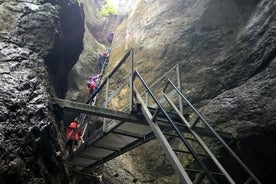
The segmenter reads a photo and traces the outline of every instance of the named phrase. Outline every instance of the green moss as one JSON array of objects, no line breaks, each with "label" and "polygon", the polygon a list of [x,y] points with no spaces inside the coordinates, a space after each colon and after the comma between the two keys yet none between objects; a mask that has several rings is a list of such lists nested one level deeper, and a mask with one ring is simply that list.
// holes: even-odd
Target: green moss
[{"label": "green moss", "polygon": [[99,12],[99,16],[105,16],[107,17],[111,15],[117,15],[118,13],[118,9],[113,5],[112,4],[110,1],[111,0],[103,0],[105,1],[105,5],[101,11]]}]

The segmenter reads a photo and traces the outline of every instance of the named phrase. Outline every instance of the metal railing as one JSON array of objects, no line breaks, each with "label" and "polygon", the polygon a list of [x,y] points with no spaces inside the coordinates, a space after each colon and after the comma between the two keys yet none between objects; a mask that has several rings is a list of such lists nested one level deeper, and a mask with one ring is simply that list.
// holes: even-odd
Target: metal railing
[{"label": "metal railing", "polygon": [[203,116],[197,110],[191,103],[183,94],[179,88],[170,80],[168,78],[168,81],[166,85],[163,90],[163,93],[166,93],[166,91],[170,84],[173,87],[181,97],[182,98],[181,101],[184,100],[197,116],[196,121],[191,125],[189,126],[193,129],[201,119],[204,124],[211,132],[220,142],[223,146],[230,154],[242,167],[257,184],[261,184],[261,183],[258,179],[243,162],[236,154],[227,144],[222,138],[212,127]]},{"label": "metal railing", "polygon": [[[179,64],[177,64],[173,67],[159,78],[153,82],[153,83],[149,85],[150,90],[151,89],[155,88],[158,84],[162,82],[162,80],[166,81],[168,76],[171,74],[173,74],[175,72],[176,81],[177,83],[177,87],[180,89],[182,89],[181,84],[180,68]],[[145,95],[146,96],[145,99],[146,103],[148,106],[152,106],[153,105],[149,104],[149,95],[147,91],[145,89],[145,91],[141,93],[141,96]],[[180,101],[181,97],[180,95],[179,98],[179,107],[181,112],[183,112],[183,105],[181,99]],[[163,89],[163,86],[162,87]]]},{"label": "metal railing", "polygon": [[160,112],[162,112],[173,128],[175,132],[176,132],[180,139],[184,144],[192,155],[199,165],[203,170],[210,181],[211,183],[216,184],[217,184],[217,182],[206,166],[203,162],[199,157],[198,155],[193,149],[189,143],[186,139],[182,134],[182,133],[178,128],[174,122],[171,118],[167,113],[164,108],[156,97],[153,93],[148,85],[137,70],[134,74],[135,76],[135,80],[137,76],[141,82],[146,89],[146,90],[148,93],[152,98],[157,105]]},{"label": "metal railing", "polygon": [[[99,91],[101,91],[104,86],[108,83],[110,79],[119,69],[126,61],[129,57],[130,55],[131,57],[131,66],[130,70],[133,71],[133,58],[134,56],[133,49],[130,49],[124,56],[121,60],[117,65],[104,80],[101,84],[96,90],[94,94],[88,99],[86,103],[89,103],[91,100],[92,99],[97,95]],[[132,77],[130,78],[133,78],[133,72],[131,72],[130,74]],[[109,87],[108,84],[107,87]]]},{"label": "metal railing", "polygon": [[[181,80],[179,66],[178,64],[171,69],[162,76],[156,81],[150,85],[147,84],[138,71],[134,70],[134,54],[133,49],[130,49],[124,56],[121,60],[111,72],[103,81],[91,97],[86,103],[90,103],[93,98],[105,87],[105,100],[103,106],[107,109],[109,103],[125,86],[129,85],[129,106],[127,109],[131,112],[133,111],[134,105],[135,96],[139,95],[139,96],[146,95],[146,101],[145,105],[147,106],[149,101],[149,97],[151,97],[156,105],[157,109],[153,115],[150,114],[153,122],[158,115],[158,114],[162,113],[168,121],[172,128],[180,139],[183,144],[184,144],[200,167],[204,172],[207,177],[211,183],[216,184],[217,182],[213,175],[208,169],[203,161],[199,158],[199,154],[196,153],[190,144],[179,129],[175,123],[166,111],[160,101],[156,96],[151,89],[155,87],[161,81],[170,73],[175,70],[176,72],[176,78],[177,86],[169,79],[162,92],[165,94],[170,84],[172,86],[178,96],[179,101],[179,107],[178,111],[183,115],[183,99],[189,106],[196,113],[197,117],[193,124],[189,126],[191,129],[195,128],[198,122],[202,121],[212,133],[223,145],[245,170],[250,176],[257,184],[261,184],[259,180],[255,176],[231,149],[212,127],[209,124],[205,119],[193,106],[185,97],[181,91]],[[130,71],[125,79],[117,89],[113,91],[113,93],[109,94],[110,90],[110,80],[114,75],[122,66],[130,57],[130,65],[129,67]],[[146,89],[143,93],[139,94],[134,86],[134,82],[137,78]],[[186,178],[189,176],[183,175],[179,177],[184,179],[186,183],[190,183],[190,178]],[[107,131],[107,122],[104,117],[103,132]],[[228,174],[221,169],[223,174],[227,177],[230,183],[235,183],[229,179]],[[143,100],[141,96],[140,101]]]},{"label": "metal railing", "polygon": [[[105,100],[103,106],[103,107],[108,108],[108,104],[125,86],[129,85],[130,90],[129,99],[130,99],[129,106],[129,110],[132,111],[133,109],[133,97],[132,99],[133,93],[133,82],[134,58],[134,54],[133,49],[130,49],[124,56],[121,60],[116,66],[104,80],[101,84],[97,89],[96,91],[91,97],[88,101],[88,102],[95,97],[98,93],[100,91],[105,87]],[[119,87],[110,95],[109,96],[110,88],[110,80],[114,75],[122,66],[128,59],[129,58],[131,59],[130,64],[130,71],[129,75]],[[103,131],[106,132],[107,128],[107,122],[106,118],[104,118],[103,127]]]}]

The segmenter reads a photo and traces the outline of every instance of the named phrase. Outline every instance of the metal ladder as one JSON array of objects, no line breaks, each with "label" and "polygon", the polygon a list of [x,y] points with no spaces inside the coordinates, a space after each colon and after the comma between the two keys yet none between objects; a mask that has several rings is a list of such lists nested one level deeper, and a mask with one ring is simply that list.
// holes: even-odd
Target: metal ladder
[{"label": "metal ladder", "polygon": [[[202,183],[210,183],[214,184],[221,183],[229,183],[234,184],[238,182],[233,179],[223,166],[215,155],[209,148],[198,133],[197,134],[196,128],[200,121],[204,123],[214,136],[242,167],[249,176],[250,177],[241,183],[245,184],[254,183],[260,184],[260,182],[254,175],[225,142],[219,135],[210,125],[205,119],[192,105],[185,97],[181,91],[169,80],[162,92],[165,99],[171,106],[182,121],[182,122],[189,130],[189,137],[180,130],[179,126],[179,122],[174,122],[163,106],[160,101],[153,93],[149,86],[141,76],[138,71],[135,71],[134,78],[138,78],[156,104],[156,110],[152,113],[136,88],[134,86],[134,95],[137,102],[141,104],[141,110],[156,136],[157,139],[160,143],[167,157],[170,161],[178,176],[181,182],[187,184],[193,183],[197,184]],[[181,100],[185,101],[197,115],[194,122],[190,124],[184,116],[180,109],[175,105],[171,99],[173,95],[170,97],[165,93],[170,84],[180,97],[181,95]],[[195,168],[189,168],[182,165],[178,157],[179,153],[188,154],[192,155],[196,166]],[[171,129],[162,129],[158,124],[158,117],[161,112],[171,126]],[[180,140],[186,149],[187,150],[176,149],[167,139],[172,136]],[[198,153],[199,147],[204,151],[202,153]],[[203,162],[208,158],[208,162],[212,161],[212,164]],[[196,142],[199,146],[194,147],[195,143],[190,142]]]},{"label": "metal ladder", "polygon": [[[179,70],[179,66],[176,67],[177,79],[177,87],[169,80],[162,92],[163,98],[157,98],[156,94],[154,94],[152,90],[157,88],[153,85],[157,84],[160,80],[149,86],[142,77],[138,71],[134,71],[133,64],[133,51],[131,48],[114,69],[105,79],[94,95],[106,86],[106,99],[104,103],[104,108],[108,108],[108,103],[124,86],[129,86],[129,106],[128,111],[136,113],[134,109],[135,105],[134,101],[140,104],[140,109],[155,136],[161,145],[167,157],[170,161],[178,176],[181,182],[187,184],[196,183],[194,184],[205,183],[210,183],[214,184],[219,183],[240,183],[240,181],[236,181],[237,177],[230,176],[230,175],[222,165],[219,160],[203,140],[204,134],[200,134],[198,130],[203,125],[207,127],[213,135],[234,158],[243,169],[248,174],[249,178],[241,182],[245,184],[253,183],[260,184],[260,182],[254,175],[230,148],[214,129],[209,124],[205,119],[192,105],[185,97],[181,91]],[[110,95],[109,83],[112,77],[127,60],[130,57],[130,72],[126,82],[124,82]],[[193,122],[191,123],[183,116],[183,101],[187,103],[190,108],[195,112],[196,116]],[[120,126],[120,123],[112,123],[104,121],[101,133],[103,134],[114,131],[116,127]],[[194,159],[194,163],[189,165],[183,166],[179,157],[184,154],[186,156],[188,153]],[[180,142],[183,147],[179,148],[174,146],[169,140],[172,137]],[[161,104],[166,101],[176,113],[173,115]],[[137,82],[140,82],[147,92],[141,92],[135,87]],[[178,100],[179,108],[177,108],[172,99],[175,95],[178,95]],[[148,104],[149,100],[149,96],[155,104],[150,108]],[[146,99],[145,101],[141,95],[146,94]],[[174,89],[168,92],[167,91],[169,87]],[[166,124],[166,126],[161,126],[161,123]],[[91,146],[93,146],[93,139],[91,142]],[[187,130],[183,133],[183,128]],[[198,152],[200,147],[202,152]],[[166,74],[161,78],[167,77]],[[196,142],[197,146],[193,147]],[[172,117],[177,116],[178,118]],[[212,164],[209,163],[211,160]]]},{"label": "metal ladder", "polygon": [[[227,152],[232,156],[233,160],[234,160],[238,163],[248,176],[248,178],[243,181],[244,184],[255,183],[259,184],[261,183],[256,177],[242,161],[220,136],[212,127],[203,116],[198,111],[177,87],[172,81],[168,79],[168,81],[162,92],[167,101],[174,110],[179,116],[182,120],[184,124],[188,127],[190,132],[193,136],[198,142],[204,150],[210,157],[213,161],[217,167],[226,178],[227,179],[229,183],[235,183],[235,182],[227,172],[220,162],[219,161],[205,143],[201,137],[196,131],[196,129],[197,125],[201,122],[206,128],[208,128],[213,135],[214,138],[218,140],[218,141]],[[187,120],[183,115],[169,96],[167,96],[166,91],[170,85],[175,91],[176,90],[178,95],[180,95],[182,99],[187,105],[188,107],[192,109],[196,116],[194,122],[191,123],[187,121]],[[196,179],[197,182],[201,176],[200,173]]]}]

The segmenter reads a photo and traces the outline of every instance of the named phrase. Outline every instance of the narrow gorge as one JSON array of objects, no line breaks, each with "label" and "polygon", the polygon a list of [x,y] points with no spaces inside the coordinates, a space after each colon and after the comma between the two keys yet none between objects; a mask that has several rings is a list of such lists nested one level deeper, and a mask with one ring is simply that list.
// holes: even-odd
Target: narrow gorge
[{"label": "narrow gorge", "polygon": [[[129,50],[133,51],[134,70],[138,71],[148,84],[152,84],[173,67],[179,66],[182,92],[217,131],[230,133],[229,145],[262,184],[275,184],[276,150],[276,5],[276,0],[176,0],[170,1],[160,0],[156,1],[152,0],[0,0],[0,156],[0,184],[95,184],[99,183],[112,184],[128,184],[132,183],[143,184],[168,184],[181,183],[174,169],[165,154],[157,139],[151,140],[111,160],[96,167],[90,167],[80,170],[68,161],[65,148],[67,125],[80,113],[62,109],[52,101],[56,98],[86,104],[89,94],[87,83],[92,76],[100,73],[98,62],[99,55],[107,51],[110,52],[109,61],[106,67],[103,80],[109,75]],[[129,91],[122,89],[119,94],[107,107],[113,110],[120,111],[129,104]],[[109,84],[111,89],[116,90],[130,74],[129,66],[122,68]],[[225,163],[232,174],[236,170],[236,166],[223,149],[211,148],[217,150],[221,162]],[[104,122],[103,117],[89,116],[88,132],[91,136]],[[99,93],[94,106],[104,108],[106,92],[103,88]],[[244,173],[238,169],[238,174],[234,174],[237,183],[244,183]],[[153,92],[159,97],[166,82],[161,81]],[[183,106],[185,119],[193,118],[187,106]],[[188,156],[182,160],[188,167],[194,164]],[[108,42],[107,37],[111,32],[115,32],[112,43]],[[143,85],[137,84],[137,90],[141,90]],[[206,178],[200,183],[211,183]],[[173,138],[171,142],[178,143]],[[208,166],[209,160],[205,159]]]}]

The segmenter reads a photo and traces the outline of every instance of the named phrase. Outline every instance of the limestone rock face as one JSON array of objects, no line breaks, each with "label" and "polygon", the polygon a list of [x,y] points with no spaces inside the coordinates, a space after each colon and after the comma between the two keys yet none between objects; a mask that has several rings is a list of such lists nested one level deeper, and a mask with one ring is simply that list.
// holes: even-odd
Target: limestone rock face
[{"label": "limestone rock face", "polygon": [[[70,68],[76,61],[82,48],[83,26],[82,12],[79,6],[73,1],[41,1],[37,0],[15,1],[2,1],[0,3],[0,105],[0,148],[1,152],[0,161],[0,183],[11,183],[15,184],[34,183],[69,183],[68,174],[62,158],[59,154],[63,149],[63,136],[60,135],[63,131],[63,126],[58,124],[55,120],[53,112],[49,105],[50,90],[53,95],[55,92],[60,96],[65,96],[66,85],[62,82],[67,80],[66,74]],[[53,81],[53,86],[49,81]]]},{"label": "limestone rock face", "polygon": [[[276,149],[275,126],[276,119],[275,102],[276,62],[275,56],[276,46],[276,0],[176,0],[172,1],[158,0],[121,0],[122,15],[114,16],[109,20],[96,18],[98,10],[102,5],[98,0],[84,1],[84,13],[75,0],[0,0],[0,147],[0,183],[69,183],[68,174],[64,161],[57,153],[63,149],[63,126],[59,125],[49,105],[49,97],[52,95],[80,101],[86,100],[86,81],[91,75],[99,72],[97,65],[98,54],[106,49],[101,43],[106,44],[105,36],[112,28],[116,32],[111,48],[111,55],[108,70],[112,70],[128,49],[133,48],[135,53],[135,69],[139,70],[149,84],[177,64],[181,65],[181,76],[184,94],[215,127],[232,133],[236,141],[233,147],[249,167],[263,183],[276,183],[274,175]],[[156,183],[160,184],[178,183],[173,170],[166,160],[158,143],[153,141],[132,151],[106,164],[103,169],[103,182],[108,183]],[[85,48],[79,59],[83,46],[83,37]]]},{"label": "limestone rock face", "polygon": [[84,1],[83,5],[85,17],[85,23],[84,44],[84,49],[80,56],[79,60],[74,66],[70,72],[68,76],[68,89],[66,94],[66,98],[72,100],[84,102],[86,101],[89,94],[86,83],[88,82],[91,76],[100,73],[98,62],[99,55],[111,48],[107,40],[107,36],[116,29],[118,25],[122,22],[127,15],[130,10],[132,4],[132,0],[120,0],[119,2],[124,5],[118,8],[119,14],[108,17],[100,16],[99,11],[104,7],[104,1],[92,0],[89,1]]},{"label": "limestone rock face", "polygon": [[[276,2],[272,0],[238,1],[223,1],[217,0],[199,1],[184,1],[180,0],[170,1],[136,1],[129,15],[116,30],[112,49],[111,60],[118,61],[128,49],[134,48],[136,68],[140,71],[149,84],[178,63],[181,67],[181,76],[184,93],[215,127],[231,132],[237,140],[234,148],[245,162],[260,179],[264,183],[275,182],[272,169],[276,166],[275,153],[275,119],[276,115],[275,106],[275,78],[276,72],[275,67],[276,31],[275,27],[276,23]],[[147,155],[142,156],[143,152],[134,151],[149,164],[151,156]],[[141,177],[138,181],[144,180]],[[137,165],[137,170],[141,169]]]}]

